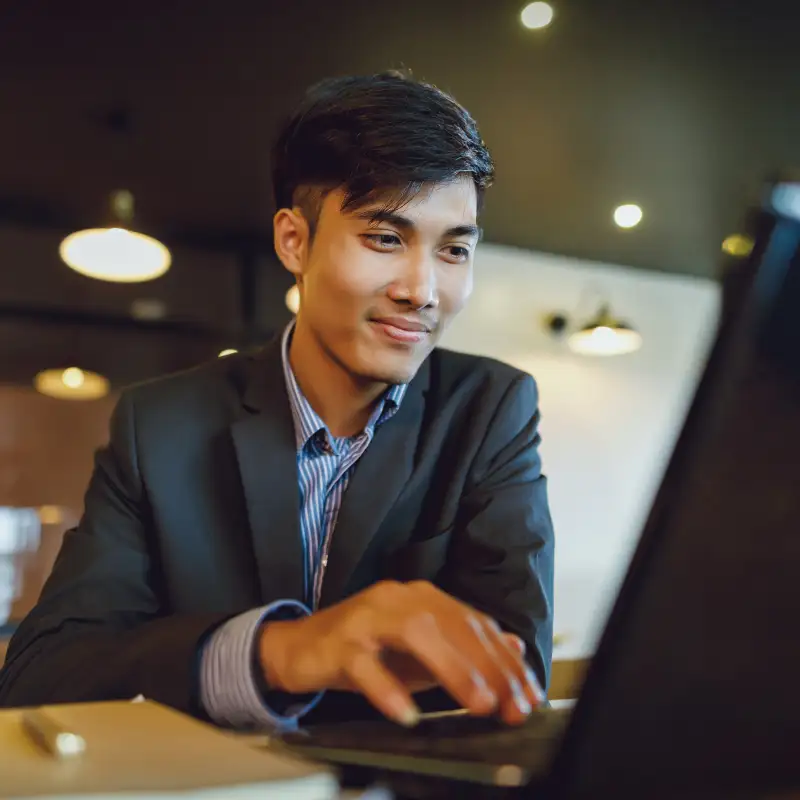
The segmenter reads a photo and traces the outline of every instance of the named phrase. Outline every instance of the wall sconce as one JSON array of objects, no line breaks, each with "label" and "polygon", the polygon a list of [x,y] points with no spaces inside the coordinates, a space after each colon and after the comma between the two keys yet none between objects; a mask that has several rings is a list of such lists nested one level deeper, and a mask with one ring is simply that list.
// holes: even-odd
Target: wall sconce
[{"label": "wall sconce", "polygon": [[568,340],[569,347],[575,352],[582,355],[607,356],[628,354],[637,351],[642,346],[642,338],[640,334],[626,323],[614,317],[611,313],[608,305],[603,305],[597,315],[580,329],[571,334]]},{"label": "wall sconce", "polygon": [[558,337],[568,335],[567,342],[570,349],[577,354],[591,356],[608,356],[628,354],[640,349],[642,342],[642,336],[629,325],[613,316],[608,305],[603,304],[597,314],[584,325],[568,334],[570,320],[566,314],[558,312],[548,315],[545,321],[546,327],[550,334]]}]

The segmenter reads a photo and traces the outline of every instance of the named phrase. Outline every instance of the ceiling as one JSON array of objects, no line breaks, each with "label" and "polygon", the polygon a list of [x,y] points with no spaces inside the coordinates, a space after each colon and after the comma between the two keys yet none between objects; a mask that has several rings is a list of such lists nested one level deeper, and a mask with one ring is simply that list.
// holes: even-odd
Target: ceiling
[{"label": "ceiling", "polygon": [[[219,348],[279,326],[289,317],[281,298],[290,281],[270,254],[269,146],[277,126],[307,85],[325,76],[402,66],[450,91],[474,114],[497,162],[497,182],[488,194],[483,223],[489,241],[651,269],[706,276],[715,275],[721,241],[736,228],[766,172],[800,162],[800,71],[796,52],[797,6],[773,0],[673,0],[669,4],[624,0],[553,0],[556,21],[545,31],[527,31],[518,22],[523,3],[506,0],[406,0],[402,3],[241,0],[201,4],[191,0],[144,0],[126,5],[87,0],[5,0],[0,9],[0,380],[27,381],[34,368],[75,362],[104,371],[117,384],[195,363]],[[137,227],[156,234],[174,249],[175,266],[164,280],[133,287],[101,284],[73,274],[60,263],[55,250],[61,234],[103,222],[109,191],[130,188],[137,200]],[[162,299],[168,316],[156,324],[130,319],[130,302],[141,297]],[[642,206],[645,218],[638,228],[623,232],[612,223],[613,207],[630,201]]]}]

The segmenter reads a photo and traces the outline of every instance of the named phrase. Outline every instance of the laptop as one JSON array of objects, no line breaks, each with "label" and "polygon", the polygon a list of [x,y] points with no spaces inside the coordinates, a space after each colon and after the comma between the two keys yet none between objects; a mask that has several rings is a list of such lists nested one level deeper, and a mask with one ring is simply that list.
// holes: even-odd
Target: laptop
[{"label": "laptop", "polygon": [[356,722],[314,727],[284,736],[282,745],[311,758],[334,763],[367,780],[383,779],[407,796],[471,796],[483,789],[504,787],[523,797],[712,797],[765,796],[800,787],[800,176],[770,182],[747,224],[756,244],[749,258],[725,264],[722,313],[715,344],[574,709],[540,709],[520,728],[503,727],[495,720],[443,714],[407,731],[387,721]]}]

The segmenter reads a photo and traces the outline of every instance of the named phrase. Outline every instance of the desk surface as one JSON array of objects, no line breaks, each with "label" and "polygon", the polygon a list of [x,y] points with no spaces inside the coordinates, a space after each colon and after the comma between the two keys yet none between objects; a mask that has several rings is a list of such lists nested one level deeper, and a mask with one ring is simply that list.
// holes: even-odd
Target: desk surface
[{"label": "desk surface", "polygon": [[297,790],[299,796],[315,800],[336,797],[338,784],[330,770],[275,752],[258,752],[224,732],[156,703],[110,702],[47,706],[43,712],[58,726],[81,735],[86,743],[86,753],[73,759],[55,759],[33,740],[22,721],[24,709],[0,710],[0,774],[3,778],[0,794],[15,797],[67,795],[77,797],[94,794],[132,793],[165,795],[170,792],[186,793],[215,788],[217,797],[283,797]]}]

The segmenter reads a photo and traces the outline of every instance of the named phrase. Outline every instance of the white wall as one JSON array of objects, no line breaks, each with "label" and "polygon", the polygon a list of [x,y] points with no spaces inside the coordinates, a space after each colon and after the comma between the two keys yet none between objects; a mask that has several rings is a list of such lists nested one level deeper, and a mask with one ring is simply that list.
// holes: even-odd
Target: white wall
[{"label": "white wall", "polygon": [[[702,369],[714,333],[719,307],[719,288],[711,281],[635,270],[486,244],[479,248],[476,266],[476,287],[469,305],[443,338],[443,346],[499,358],[532,373],[539,383],[542,414],[543,455],[557,537],[555,633],[566,638],[556,650],[557,658],[591,654],[634,547]],[[634,354],[609,358],[590,358],[573,355],[562,341],[555,340],[544,331],[542,317],[553,310],[577,311],[583,320],[594,313],[600,293],[610,300],[614,312],[634,325],[645,339],[642,349]]]}]

